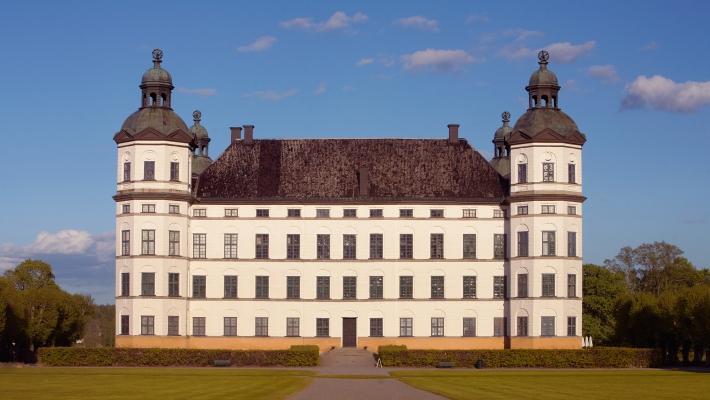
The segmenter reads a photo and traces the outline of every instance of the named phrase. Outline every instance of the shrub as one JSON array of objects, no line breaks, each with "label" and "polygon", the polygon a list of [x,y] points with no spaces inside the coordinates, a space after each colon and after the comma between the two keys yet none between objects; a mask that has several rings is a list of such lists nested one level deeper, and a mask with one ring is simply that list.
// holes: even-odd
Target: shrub
[{"label": "shrub", "polygon": [[38,361],[42,364],[48,366],[124,366],[131,367],[154,366],[189,366],[200,367],[213,365],[214,360],[230,360],[232,366],[278,366],[297,367],[318,365],[319,353],[317,346],[295,346],[288,350],[212,350],[190,349],[164,349],[152,348],[148,349],[130,348],[81,348],[67,347],[39,348]]},{"label": "shrub", "polygon": [[384,367],[436,367],[439,362],[453,362],[459,367],[473,368],[479,360],[488,368],[615,368],[652,367],[661,365],[661,355],[657,351],[650,349],[624,348],[597,348],[585,350],[550,350],[522,349],[490,350],[406,350],[406,346],[381,346],[378,351]]}]

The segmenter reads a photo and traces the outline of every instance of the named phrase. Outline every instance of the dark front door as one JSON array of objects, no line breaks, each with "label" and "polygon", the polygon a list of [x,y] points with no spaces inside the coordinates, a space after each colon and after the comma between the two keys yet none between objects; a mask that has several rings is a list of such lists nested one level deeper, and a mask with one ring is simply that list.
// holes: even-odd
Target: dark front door
[{"label": "dark front door", "polygon": [[356,318],[343,318],[343,347],[356,347],[357,343],[356,328]]}]

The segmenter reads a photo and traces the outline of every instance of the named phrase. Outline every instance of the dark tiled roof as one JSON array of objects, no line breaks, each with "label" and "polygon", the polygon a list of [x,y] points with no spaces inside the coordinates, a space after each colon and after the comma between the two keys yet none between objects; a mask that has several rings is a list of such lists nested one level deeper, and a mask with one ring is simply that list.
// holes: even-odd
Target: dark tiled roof
[{"label": "dark tiled roof", "polygon": [[200,175],[194,192],[198,200],[285,200],[289,201],[358,200],[358,168],[367,168],[369,179],[369,200],[379,199],[392,201],[411,200],[481,200],[497,201],[506,195],[506,183],[487,161],[463,139],[453,146],[446,140],[420,139],[306,139],[302,140],[255,140],[251,145],[241,141],[231,144],[221,156]]}]

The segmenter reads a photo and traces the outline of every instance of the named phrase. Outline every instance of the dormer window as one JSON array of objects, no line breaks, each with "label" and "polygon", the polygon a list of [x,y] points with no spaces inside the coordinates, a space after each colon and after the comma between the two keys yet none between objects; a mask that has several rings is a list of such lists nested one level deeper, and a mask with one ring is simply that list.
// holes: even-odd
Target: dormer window
[{"label": "dormer window", "polygon": [[153,161],[144,161],[144,180],[155,180],[155,162]]}]

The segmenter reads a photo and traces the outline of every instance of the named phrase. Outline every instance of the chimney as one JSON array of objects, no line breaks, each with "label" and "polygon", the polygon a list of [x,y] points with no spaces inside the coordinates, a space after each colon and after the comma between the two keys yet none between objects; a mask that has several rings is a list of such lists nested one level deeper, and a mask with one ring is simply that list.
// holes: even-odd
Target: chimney
[{"label": "chimney", "polygon": [[244,143],[247,144],[253,144],[253,135],[254,125],[245,125],[243,126],[244,132]]},{"label": "chimney", "polygon": [[364,197],[369,196],[369,176],[367,167],[360,167],[358,170],[358,178],[359,196]]},{"label": "chimney", "polygon": [[231,142],[229,143],[234,143],[240,140],[241,138],[241,134],[242,128],[240,127],[230,127],[231,137]]},{"label": "chimney", "polygon": [[458,136],[459,124],[449,124],[447,125],[448,129],[448,132],[449,144],[457,144],[459,140]]}]

